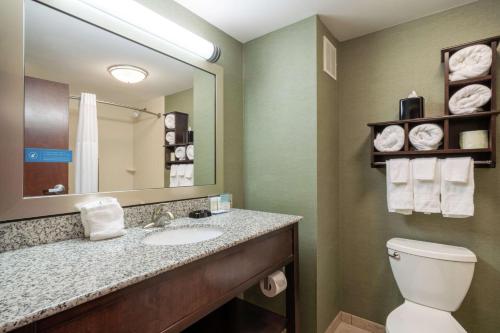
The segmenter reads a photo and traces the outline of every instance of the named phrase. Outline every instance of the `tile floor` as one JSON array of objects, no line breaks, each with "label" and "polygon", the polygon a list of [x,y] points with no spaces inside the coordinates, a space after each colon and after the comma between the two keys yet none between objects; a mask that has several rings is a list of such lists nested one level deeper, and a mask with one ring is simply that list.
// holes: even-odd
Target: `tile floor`
[{"label": "tile floor", "polygon": [[356,327],[346,323],[342,322],[337,328],[334,332],[335,333],[370,333],[369,331]]}]

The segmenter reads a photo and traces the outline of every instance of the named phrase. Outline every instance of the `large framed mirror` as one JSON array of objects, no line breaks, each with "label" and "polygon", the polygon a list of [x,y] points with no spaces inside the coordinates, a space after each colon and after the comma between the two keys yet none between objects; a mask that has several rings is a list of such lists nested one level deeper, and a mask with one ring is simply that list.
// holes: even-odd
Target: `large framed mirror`
[{"label": "large framed mirror", "polygon": [[0,164],[2,184],[0,210],[0,221],[73,212],[76,204],[92,196],[115,196],[125,206],[206,196],[222,192],[222,68],[176,47],[125,22],[99,12],[79,1],[43,0],[7,0],[0,4],[1,36],[4,41],[0,50],[7,60],[1,63],[2,76],[0,80],[2,118],[0,135],[2,150],[6,153]]}]

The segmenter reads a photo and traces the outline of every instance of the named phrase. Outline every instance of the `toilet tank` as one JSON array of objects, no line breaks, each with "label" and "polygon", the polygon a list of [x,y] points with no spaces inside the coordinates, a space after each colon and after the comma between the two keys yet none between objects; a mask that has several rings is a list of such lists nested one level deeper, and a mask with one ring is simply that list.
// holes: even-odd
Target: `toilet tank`
[{"label": "toilet tank", "polygon": [[470,286],[472,279],[475,265],[477,259],[474,253],[466,248],[420,241],[398,238],[393,238],[387,242],[388,251],[390,264],[399,289],[405,299],[419,304],[450,312],[456,311],[461,304]]}]

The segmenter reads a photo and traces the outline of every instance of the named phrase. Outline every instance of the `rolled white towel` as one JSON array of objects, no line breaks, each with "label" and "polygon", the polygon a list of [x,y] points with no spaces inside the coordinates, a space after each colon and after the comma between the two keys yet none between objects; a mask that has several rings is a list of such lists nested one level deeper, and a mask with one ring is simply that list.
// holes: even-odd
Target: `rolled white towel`
[{"label": "rolled white towel", "polygon": [[165,140],[166,138],[166,140],[170,145],[175,144],[175,132],[167,132],[166,135]]},{"label": "rolled white towel", "polygon": [[184,147],[180,146],[182,147],[177,147],[175,150],[175,156],[180,160],[185,160],[186,156],[186,151],[185,147]]},{"label": "rolled white towel", "polygon": [[193,160],[194,158],[194,146],[192,145],[188,145],[186,149],[186,155],[189,160]]},{"label": "rolled white towel", "polygon": [[165,124],[166,128],[170,129],[174,129],[175,127],[175,115],[173,114],[167,114],[165,117]]},{"label": "rolled white towel", "polygon": [[455,81],[479,77],[487,74],[488,73],[492,63],[492,48],[486,45],[479,44],[467,47],[458,51],[451,56],[449,60],[449,65],[450,75],[449,77],[450,81]]},{"label": "rolled white towel", "polygon": [[384,128],[382,132],[378,134],[374,140],[374,145],[377,150],[381,152],[399,151],[403,148],[404,144],[404,130],[401,126],[395,125],[391,125]]},{"label": "rolled white towel", "polygon": [[439,146],[444,136],[443,131],[440,126],[430,123],[426,124],[419,125],[415,127],[410,131],[409,135],[409,139],[412,145],[418,150],[436,150]]},{"label": "rolled white towel", "polygon": [[449,103],[449,109],[451,113],[456,114],[468,114],[483,110],[482,107],[490,101],[492,94],[491,89],[483,85],[479,84],[471,84],[460,89],[450,98]]}]

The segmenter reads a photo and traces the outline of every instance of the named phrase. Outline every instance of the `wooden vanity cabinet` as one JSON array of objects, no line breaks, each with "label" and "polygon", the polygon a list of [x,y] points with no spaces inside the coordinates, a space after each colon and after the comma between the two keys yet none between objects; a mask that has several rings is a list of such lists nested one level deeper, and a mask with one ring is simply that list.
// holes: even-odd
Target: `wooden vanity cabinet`
[{"label": "wooden vanity cabinet", "polygon": [[[133,285],[46,318],[22,328],[16,332],[62,333],[67,332],[77,333],[90,332],[139,332],[143,333],[180,332],[210,313],[226,304],[231,304],[231,300],[272,272],[284,266],[289,286],[286,291],[287,315],[283,321],[288,333],[298,332],[297,316],[298,306],[297,294],[298,290],[297,249],[297,224],[290,226],[235,246]],[[225,318],[228,323],[235,318]]]}]

